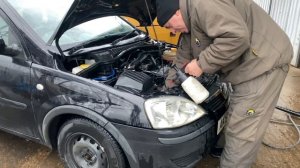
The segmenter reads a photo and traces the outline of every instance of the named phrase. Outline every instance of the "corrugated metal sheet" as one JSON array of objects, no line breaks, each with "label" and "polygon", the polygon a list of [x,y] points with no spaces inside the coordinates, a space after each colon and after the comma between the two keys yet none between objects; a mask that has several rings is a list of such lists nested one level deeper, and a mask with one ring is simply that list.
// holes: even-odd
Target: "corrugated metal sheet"
[{"label": "corrugated metal sheet", "polygon": [[[282,29],[286,30],[287,25],[289,24],[291,20],[290,19],[289,15],[290,15],[289,11],[292,7],[291,6],[291,2],[294,0],[287,0],[289,1],[283,0],[273,0],[270,12],[271,17],[280,25]],[[295,0],[298,1],[300,0]]]},{"label": "corrugated metal sheet", "polygon": [[294,49],[294,56],[292,61],[291,64],[298,67],[299,65],[300,50],[299,52],[300,44],[300,1],[298,0],[254,0],[255,2],[267,11],[270,15],[288,35],[290,39]]},{"label": "corrugated metal sheet", "polygon": [[262,7],[268,14],[270,10],[271,0],[254,0],[254,2],[255,2],[261,7]]},{"label": "corrugated metal sheet", "polygon": [[292,64],[298,67],[299,66],[300,48],[300,1],[298,0],[291,0],[291,6],[289,10],[288,21],[288,22],[286,25],[285,30],[289,36],[293,45],[294,51],[294,56],[292,62]]}]

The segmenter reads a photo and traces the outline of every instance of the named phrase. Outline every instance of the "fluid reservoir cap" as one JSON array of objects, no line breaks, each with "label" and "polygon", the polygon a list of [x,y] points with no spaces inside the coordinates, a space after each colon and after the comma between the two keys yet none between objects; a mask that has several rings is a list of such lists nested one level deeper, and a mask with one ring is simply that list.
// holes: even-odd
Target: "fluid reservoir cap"
[{"label": "fluid reservoir cap", "polygon": [[79,66],[83,69],[85,69],[89,67],[91,65],[87,64],[82,64]]}]

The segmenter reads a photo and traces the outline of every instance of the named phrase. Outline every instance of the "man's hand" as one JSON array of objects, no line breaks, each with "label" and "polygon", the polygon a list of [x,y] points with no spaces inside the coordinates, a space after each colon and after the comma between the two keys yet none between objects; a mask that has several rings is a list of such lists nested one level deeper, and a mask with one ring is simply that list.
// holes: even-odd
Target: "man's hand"
[{"label": "man's hand", "polygon": [[177,86],[177,85],[174,80],[168,79],[165,81],[165,87],[168,89],[173,88],[173,87]]},{"label": "man's hand", "polygon": [[197,60],[195,59],[191,61],[191,62],[186,65],[185,69],[185,73],[186,73],[190,75],[195,77],[199,77],[203,72],[202,70],[197,63]]}]

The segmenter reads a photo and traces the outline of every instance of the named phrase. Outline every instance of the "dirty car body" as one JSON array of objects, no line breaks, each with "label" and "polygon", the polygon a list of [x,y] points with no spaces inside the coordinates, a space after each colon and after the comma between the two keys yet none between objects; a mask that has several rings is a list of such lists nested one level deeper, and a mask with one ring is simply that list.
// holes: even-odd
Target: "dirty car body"
[{"label": "dirty car body", "polygon": [[149,25],[155,17],[155,2],[150,0],[66,0],[62,2],[57,0],[50,1],[24,0],[0,0],[0,31],[1,35],[0,44],[0,71],[1,75],[0,84],[0,129],[40,143],[52,148],[57,148],[62,159],[68,167],[130,167],[134,168],[161,167],[190,167],[196,164],[209,149],[216,139],[217,133],[218,121],[226,111],[228,99],[217,76],[207,74],[199,79],[207,88],[210,92],[210,97],[200,105],[195,105],[179,86],[170,90],[164,89],[164,81],[168,70],[171,66],[171,61],[163,59],[163,54],[171,48],[167,44],[150,39],[147,34],[136,29],[120,16],[126,16],[135,17],[143,25]]}]

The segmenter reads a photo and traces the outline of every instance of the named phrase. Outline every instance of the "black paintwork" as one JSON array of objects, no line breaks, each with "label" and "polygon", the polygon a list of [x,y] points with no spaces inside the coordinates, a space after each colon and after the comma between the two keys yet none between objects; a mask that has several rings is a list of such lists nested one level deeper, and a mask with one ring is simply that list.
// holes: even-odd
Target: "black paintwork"
[{"label": "black paintwork", "polygon": [[[131,147],[129,151],[133,151],[132,155],[128,155],[128,160],[130,163],[134,163],[138,162],[138,164],[130,164],[132,168],[156,168],[160,167],[162,168],[166,167],[171,168],[189,167],[194,167],[197,162],[202,158],[202,154],[206,152],[215,143],[216,135],[214,131],[215,129],[215,125],[214,121],[210,119],[206,116],[191,124],[187,126],[182,127],[178,129],[170,130],[165,130],[159,131],[127,126],[119,124],[113,124],[120,132],[122,138],[126,139],[128,143],[127,145]],[[169,140],[173,143],[162,143],[160,139]],[[201,128],[205,128],[208,129],[204,132],[200,132]]]},{"label": "black paintwork", "polygon": [[[142,168],[167,166],[176,167],[176,158],[180,158],[188,155],[195,156],[189,164],[193,164],[200,159],[203,152],[208,146],[199,144],[204,143],[208,143],[205,138],[210,137],[211,142],[213,142],[215,132],[209,133],[199,132],[200,128],[207,124],[205,129],[215,131],[215,123],[207,117],[201,119],[191,124],[177,129],[153,130],[147,118],[144,108],[145,99],[141,97],[128,93],[120,91],[114,88],[95,81],[71,74],[71,73],[60,70],[60,64],[61,58],[59,52],[55,47],[44,43],[5,1],[1,0],[0,5],[1,10],[0,15],[5,18],[10,25],[20,41],[24,50],[23,58],[0,55],[0,128],[16,135],[30,139],[52,148],[56,147],[57,134],[60,126],[67,120],[76,117],[81,117],[89,119],[97,123],[108,131],[116,140],[120,145],[125,154],[130,165],[133,168],[144,167]],[[91,8],[89,1],[77,0],[77,6],[73,6],[75,10],[67,14],[66,21],[58,32],[57,37],[69,27],[73,27],[84,20],[76,18],[86,15],[86,12],[77,12],[84,7]],[[108,2],[112,4],[120,3],[122,7],[131,6],[130,10],[120,10],[119,12],[131,15],[138,15],[135,13],[131,13],[134,9],[142,0],[129,1],[122,0],[118,1],[104,1],[97,0],[98,4],[103,7],[104,2]],[[144,20],[146,24],[150,20],[145,20],[145,10],[140,16],[140,20]],[[87,15],[88,20],[96,17],[98,13],[91,15]],[[97,6],[91,11],[97,11],[99,6]],[[36,87],[42,85],[43,89]]]}]

